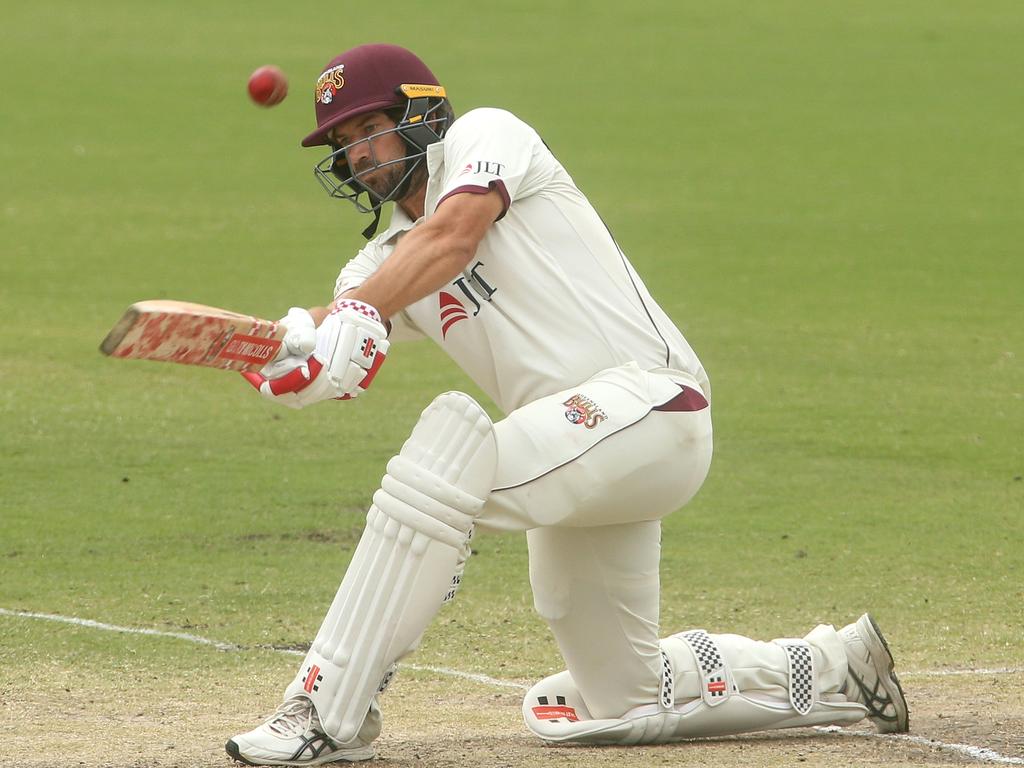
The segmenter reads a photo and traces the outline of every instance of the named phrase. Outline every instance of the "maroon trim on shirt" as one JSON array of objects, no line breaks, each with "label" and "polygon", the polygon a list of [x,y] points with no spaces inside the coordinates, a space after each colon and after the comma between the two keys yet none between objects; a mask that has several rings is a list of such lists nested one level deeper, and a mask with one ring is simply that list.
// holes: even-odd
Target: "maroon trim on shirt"
[{"label": "maroon trim on shirt", "polygon": [[560,468],[568,465],[575,461],[601,443],[613,436],[633,426],[649,416],[651,412],[650,410],[635,420],[618,428],[613,431],[603,435],[592,444],[588,446],[574,456],[569,458],[560,464],[549,467],[539,474],[522,481],[517,482],[511,485],[503,486],[492,489],[492,493],[502,491],[509,490],[523,486],[536,481]]},{"label": "maroon trim on shirt", "polygon": [[699,392],[683,385],[679,385],[683,391],[667,402],[653,408],[656,411],[681,412],[694,412],[702,410],[709,405],[705,397]]},{"label": "maroon trim on shirt", "polygon": [[458,187],[450,191],[439,200],[435,208],[439,207],[442,202],[452,196],[461,193],[484,194],[488,193],[492,189],[497,189],[501,196],[503,201],[503,208],[500,214],[496,217],[495,221],[501,220],[505,215],[511,203],[510,196],[502,179],[496,179],[488,183],[486,187],[478,185],[466,185]]},{"label": "maroon trim on shirt", "polygon": [[576,455],[557,465],[549,467],[537,475],[509,485],[493,488],[493,493],[515,489],[536,481],[560,468],[570,464],[609,438],[641,422],[655,411],[684,412],[698,412],[710,406],[704,395],[698,391],[683,385],[679,385],[682,392],[661,405],[654,407],[632,422],[622,426],[614,431],[604,435]]}]

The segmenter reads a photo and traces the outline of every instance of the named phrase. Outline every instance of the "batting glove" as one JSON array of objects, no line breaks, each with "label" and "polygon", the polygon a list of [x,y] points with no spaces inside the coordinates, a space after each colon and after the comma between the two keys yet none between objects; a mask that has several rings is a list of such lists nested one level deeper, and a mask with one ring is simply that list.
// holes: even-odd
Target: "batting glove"
[{"label": "batting glove", "polygon": [[315,349],[316,343],[316,325],[313,317],[305,308],[291,307],[285,317],[281,318],[277,323],[287,328],[278,357],[267,364],[259,371],[259,375],[268,380],[278,379],[297,369],[307,369],[304,375],[308,380],[308,359]]},{"label": "batting glove", "polygon": [[340,300],[316,331],[314,351],[303,363],[273,378],[253,373],[243,375],[268,399],[293,408],[299,408],[328,399],[346,400],[357,396],[368,388],[385,359],[389,346],[387,331],[377,311],[371,306],[355,300]]}]

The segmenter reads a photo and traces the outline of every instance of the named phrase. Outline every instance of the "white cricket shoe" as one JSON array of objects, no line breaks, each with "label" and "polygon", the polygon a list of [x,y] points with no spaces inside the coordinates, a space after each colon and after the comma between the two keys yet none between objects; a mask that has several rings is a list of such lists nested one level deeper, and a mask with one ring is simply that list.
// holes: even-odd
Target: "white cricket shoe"
[{"label": "white cricket shoe", "polygon": [[888,646],[877,625],[869,614],[864,614],[855,622],[842,628],[838,633],[845,645],[848,664],[848,676],[842,691],[848,699],[864,705],[868,711],[868,717],[880,733],[903,733],[909,731],[909,710],[905,696],[894,671],[894,661]]},{"label": "white cricket shoe", "polygon": [[356,738],[346,744],[338,744],[323,732],[318,715],[311,701],[304,697],[298,696],[286,700],[266,722],[252,731],[236,736],[226,743],[226,751],[233,759],[247,765],[264,766],[313,766],[336,761],[361,761],[373,758],[375,753],[371,741],[380,733],[380,717],[375,705],[371,707],[367,722]]}]

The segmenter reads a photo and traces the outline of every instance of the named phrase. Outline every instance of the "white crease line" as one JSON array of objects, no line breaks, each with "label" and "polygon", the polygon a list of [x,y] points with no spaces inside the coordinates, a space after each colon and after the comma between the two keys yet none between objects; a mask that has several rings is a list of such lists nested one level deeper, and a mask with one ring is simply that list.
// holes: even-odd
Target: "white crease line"
[{"label": "white crease line", "polygon": [[[1011,765],[1024,765],[1024,758],[1007,757],[991,749],[961,744],[952,744],[907,734],[887,734],[852,732],[835,726],[815,727],[816,731],[848,737],[867,738],[907,742],[956,753],[981,762]],[[79,618],[25,611],[16,611],[0,608],[0,615],[44,620],[121,633],[172,638],[213,647],[219,650],[230,651],[246,650],[243,646],[220,642],[187,633],[125,627]],[[476,673],[470,673],[448,668],[403,664],[408,669],[430,672],[500,687],[527,690],[529,686]],[[936,676],[980,674],[990,675],[1016,673],[1023,670],[1014,668],[1004,669],[955,670],[938,670],[904,673],[908,675]],[[289,655],[304,656],[305,652],[292,649],[270,649]]]},{"label": "white crease line", "polygon": [[959,669],[921,670],[914,670],[908,671],[902,670],[898,671],[899,678],[910,677],[937,677],[983,675],[998,675],[1019,674],[1024,673],[1024,667],[1007,667],[1001,668]]},{"label": "white crease line", "polygon": [[[238,645],[216,641],[188,633],[164,631],[152,629],[126,627],[73,617],[25,611],[16,611],[0,608],[0,615],[45,620],[120,633],[173,638],[198,644],[207,645],[223,651],[239,651],[247,649]],[[400,666],[413,670],[429,672],[495,686],[527,691],[529,686],[518,683],[498,679],[482,674],[465,672],[448,668],[417,665],[404,663]],[[289,655],[306,656],[304,651],[263,647],[263,650],[272,650]]]},{"label": "white crease line", "polygon": [[[26,611],[19,611],[0,608],[0,615],[46,620],[121,633],[174,638],[204,645],[227,651],[246,650],[243,646],[211,640],[203,637],[187,633],[118,626],[87,619]],[[912,677],[916,676],[931,677],[1020,674],[1024,672],[1024,667],[924,670],[899,671],[899,677]],[[529,686],[493,678],[482,674],[464,672],[448,668],[422,666],[404,663],[403,666],[413,670],[434,672],[503,687],[508,687],[526,690]],[[268,648],[282,653],[303,656],[306,652],[290,649]],[[263,650],[268,650],[267,646],[259,648]]]},{"label": "white crease line", "polygon": [[990,749],[964,744],[952,744],[934,740],[924,737],[905,734],[889,734],[858,732],[847,731],[837,726],[815,727],[816,731],[848,737],[881,739],[888,741],[902,741],[960,754],[978,761],[1009,765],[1024,765],[1024,758],[1008,757]]},{"label": "white crease line", "polygon": [[462,671],[448,668],[423,666],[403,663],[400,666],[419,671],[424,671],[438,673],[443,675],[452,676],[477,682],[524,691],[528,690],[531,686],[519,683],[497,679],[480,673],[469,673]]},{"label": "white crease line", "polygon": [[163,631],[152,629],[123,627],[90,620],[64,616],[24,611],[16,611],[0,608],[0,615],[38,619],[70,624],[121,633],[175,638],[199,644],[208,645],[221,650],[240,650],[240,647],[232,644],[219,642],[188,633]]}]

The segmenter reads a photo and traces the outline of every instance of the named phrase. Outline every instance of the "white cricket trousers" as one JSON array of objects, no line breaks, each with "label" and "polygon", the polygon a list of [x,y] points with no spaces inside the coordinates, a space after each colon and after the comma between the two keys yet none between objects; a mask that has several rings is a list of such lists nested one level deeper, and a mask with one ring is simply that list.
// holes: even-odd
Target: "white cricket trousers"
[{"label": "white cricket trousers", "polygon": [[708,473],[712,451],[711,410],[697,382],[689,374],[666,370],[649,372],[631,364],[603,371],[579,386],[527,404],[496,424],[499,464],[495,487],[476,525],[483,530],[526,530],[529,549],[531,582],[536,609],[550,626],[570,672],[593,717],[618,717],[632,708],[657,701],[662,667],[659,646],[659,603],[660,519],[684,505],[696,494]]}]

